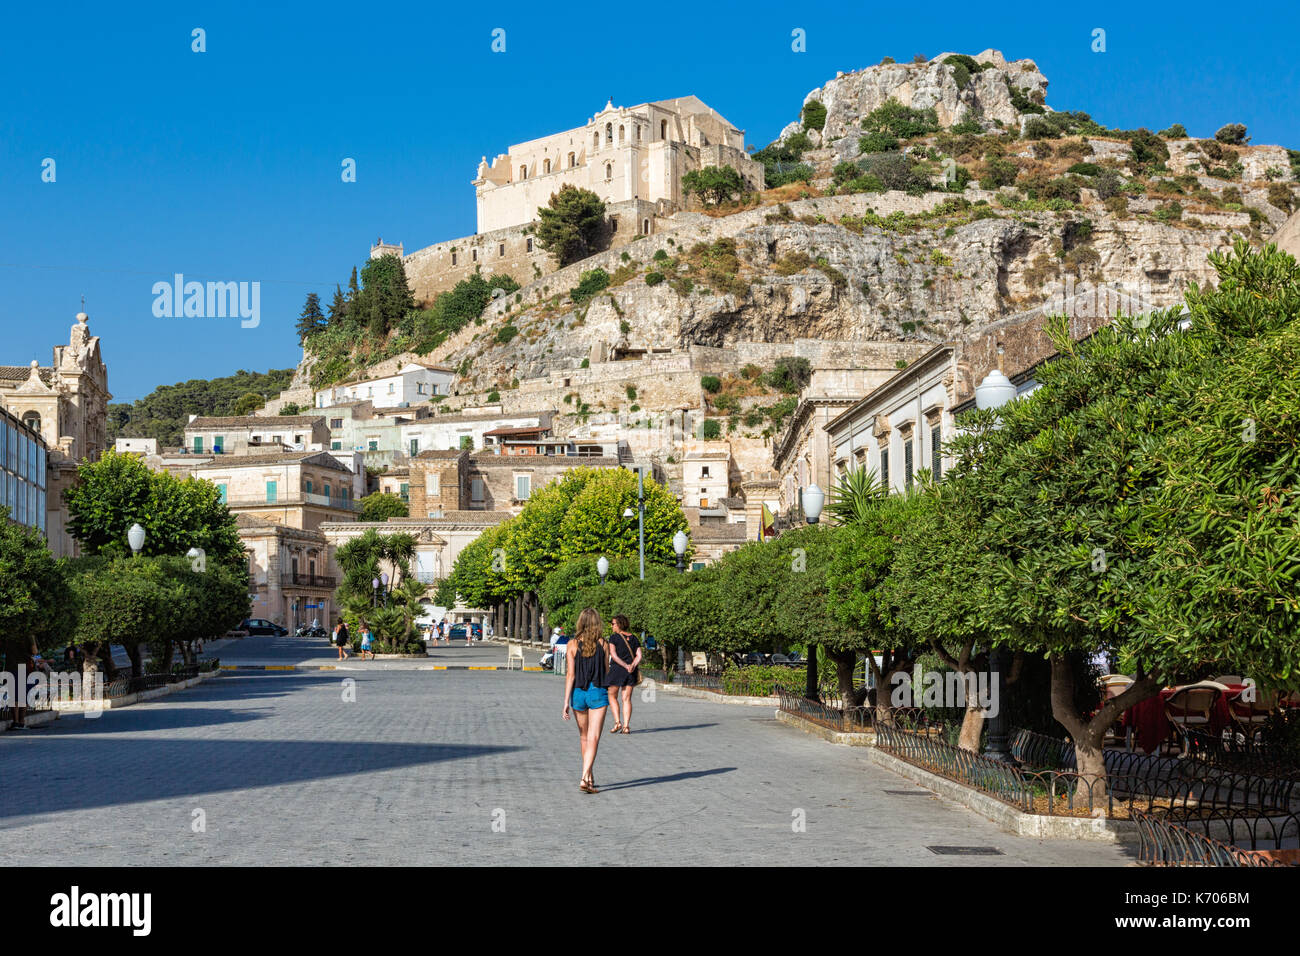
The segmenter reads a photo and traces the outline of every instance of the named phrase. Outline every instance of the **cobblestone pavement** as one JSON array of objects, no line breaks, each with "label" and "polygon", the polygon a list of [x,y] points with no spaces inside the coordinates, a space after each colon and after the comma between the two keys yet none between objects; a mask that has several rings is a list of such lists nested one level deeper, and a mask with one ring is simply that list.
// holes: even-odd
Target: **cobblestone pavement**
[{"label": "cobblestone pavement", "polygon": [[[862,752],[830,744],[775,722],[769,710],[660,695],[649,703],[636,691],[632,735],[603,735],[595,776],[602,793],[588,796],[577,790],[579,755],[574,725],[561,722],[561,679],[541,672],[372,670],[355,672],[227,673],[173,696],[89,718],[68,716],[43,729],[0,736],[0,772],[6,795],[0,810],[0,864],[197,864],[691,864],[1116,865],[1131,861],[1129,853],[1113,845],[1026,839],[1009,835],[981,817],[928,796],[890,795],[887,790],[917,791],[917,786],[869,763]],[[994,846],[1004,855],[988,857],[935,856],[925,846],[935,845]]]}]

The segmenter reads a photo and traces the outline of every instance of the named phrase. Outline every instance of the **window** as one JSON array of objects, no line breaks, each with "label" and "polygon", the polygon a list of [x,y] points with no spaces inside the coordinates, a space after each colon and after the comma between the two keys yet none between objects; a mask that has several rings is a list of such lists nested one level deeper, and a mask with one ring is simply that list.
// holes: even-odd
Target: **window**
[{"label": "window", "polygon": [[472,261],[477,261],[477,249],[473,249],[471,253]]},{"label": "window", "polygon": [[889,452],[887,448],[880,448],[880,481],[883,487],[887,490],[891,487],[889,464]]},{"label": "window", "polygon": [[332,494],[332,490],[330,484],[326,482],[323,490],[327,505],[329,504]]},{"label": "window", "polygon": [[388,386],[388,394],[392,395],[395,391],[395,383],[390,382]]},{"label": "window", "polygon": [[225,443],[224,436],[219,435],[214,437],[213,444],[213,451],[219,454],[223,452]]},{"label": "window", "polygon": [[457,253],[453,252],[451,254],[451,263],[454,267],[457,263]]},{"label": "window", "polygon": [[473,479],[471,483],[471,502],[475,504],[483,504],[485,500],[485,491],[484,482],[480,479]]},{"label": "window", "polygon": [[194,436],[192,446],[194,453],[201,453],[203,449],[203,440],[202,436]]},{"label": "window", "polygon": [[331,441],[331,450],[341,450],[341,441]]},{"label": "window", "polygon": [[417,394],[424,394],[425,385],[422,383],[417,383]]},{"label": "window", "polygon": [[709,498],[701,496],[699,508],[705,509],[709,508]]},{"label": "window", "polygon": [[618,141],[619,145],[623,145],[625,138],[625,126],[620,125],[618,131]]},{"label": "window", "polygon": [[515,496],[517,500],[523,501],[528,500],[530,495],[531,475],[515,475]]},{"label": "window", "polygon": [[568,167],[573,169],[576,165],[576,157],[574,152],[570,152],[568,155]]},{"label": "window", "polygon": [[914,463],[913,444],[913,439],[909,438],[904,442],[904,486],[905,490],[910,490],[913,482]]},{"label": "window", "polygon": [[368,451],[378,451],[378,440],[368,440]]},{"label": "window", "polygon": [[335,418],[330,420],[330,429],[342,428],[343,424],[343,418]]},{"label": "window", "polygon": [[710,478],[710,473],[709,466],[705,465],[707,466],[702,466],[701,475],[702,478]]},{"label": "window", "polygon": [[311,494],[313,491],[313,483],[311,479],[306,479],[304,483],[304,489],[307,494]]},{"label": "window", "polygon": [[409,483],[401,483],[399,486],[399,496],[402,501],[409,504]]},{"label": "window", "polygon": [[613,173],[613,168],[612,163],[606,163],[605,168],[605,176],[606,180],[611,180]]},{"label": "window", "polygon": [[551,171],[551,159],[545,159],[543,163],[543,170],[544,174],[549,174]]},{"label": "window", "polygon": [[598,129],[593,135],[593,148],[599,148],[600,142],[600,137]]},{"label": "window", "polygon": [[931,472],[932,476],[936,481],[940,479],[942,474],[941,431],[940,423],[936,423],[931,429],[930,433],[931,443]]},{"label": "window", "polygon": [[642,128],[638,123],[635,127],[635,136],[638,143],[642,140]]},{"label": "window", "polygon": [[650,220],[647,218],[643,220],[642,232],[645,236],[650,234]]},{"label": "window", "polygon": [[367,397],[374,397],[374,389],[372,385],[367,388]]},{"label": "window", "polygon": [[505,243],[499,243],[499,257],[503,257],[505,254]]},{"label": "window", "polygon": [[661,120],[661,127],[660,136],[662,140],[666,140],[668,135],[667,130],[667,120]]},{"label": "window", "polygon": [[521,181],[527,179],[527,169],[526,165],[521,165],[519,169],[519,177]]},{"label": "window", "polygon": [[304,441],[302,435],[294,435],[294,441],[296,444],[300,444]]},{"label": "window", "polygon": [[33,411],[29,411],[23,415],[22,422],[35,432],[39,433],[41,428],[41,418],[39,414]]},{"label": "window", "polygon": [[430,497],[435,497],[440,496],[440,479],[438,475],[435,474],[426,476],[426,495]]},{"label": "window", "polygon": [[273,480],[268,480],[266,483],[266,501],[269,503],[275,503],[277,500],[277,482]]},{"label": "window", "polygon": [[409,439],[409,457],[416,457],[419,452],[419,439],[418,437]]},{"label": "window", "polygon": [[221,483],[216,486],[219,493],[219,499],[222,504],[226,504],[228,500],[228,485],[225,483]]},{"label": "window", "polygon": [[611,145],[613,142],[613,130],[612,123],[607,123],[605,133],[605,141],[607,145]]},{"label": "window", "polygon": [[526,251],[529,253],[533,252],[533,240],[530,236],[526,240]]}]

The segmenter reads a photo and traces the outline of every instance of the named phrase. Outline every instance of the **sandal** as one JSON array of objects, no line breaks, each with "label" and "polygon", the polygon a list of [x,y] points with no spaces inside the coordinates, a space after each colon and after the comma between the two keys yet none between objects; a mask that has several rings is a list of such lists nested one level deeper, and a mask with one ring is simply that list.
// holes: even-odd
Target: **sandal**
[{"label": "sandal", "polygon": [[623,734],[629,734],[630,732],[630,728],[626,726],[623,726],[621,732]]},{"label": "sandal", "polygon": [[621,730],[622,725],[620,723],[616,722],[609,732],[610,734],[614,734],[622,732],[626,732]]}]

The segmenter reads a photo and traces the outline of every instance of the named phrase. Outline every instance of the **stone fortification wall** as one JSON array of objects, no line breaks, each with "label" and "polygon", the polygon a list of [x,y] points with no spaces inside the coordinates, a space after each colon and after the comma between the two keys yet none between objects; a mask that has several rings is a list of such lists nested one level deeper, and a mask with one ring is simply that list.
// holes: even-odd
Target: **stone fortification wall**
[{"label": "stone fortification wall", "polygon": [[[540,247],[535,238],[536,222],[454,239],[432,245],[405,255],[402,260],[417,303],[428,305],[439,292],[448,291],[457,283],[479,271],[485,276],[506,273],[522,285],[528,285],[556,271],[555,259]],[[606,212],[613,226],[610,242],[613,249],[621,248],[648,228],[651,233],[674,229],[673,220],[665,216],[662,204],[640,200],[631,200],[609,205]]]}]

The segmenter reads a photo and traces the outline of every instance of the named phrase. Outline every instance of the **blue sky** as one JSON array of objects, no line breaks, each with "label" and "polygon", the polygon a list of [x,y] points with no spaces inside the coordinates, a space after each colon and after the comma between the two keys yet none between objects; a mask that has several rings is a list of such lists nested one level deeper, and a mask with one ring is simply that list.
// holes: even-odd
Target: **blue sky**
[{"label": "blue sky", "polygon": [[[581,124],[610,97],[622,105],[694,93],[746,130],[748,141],[762,147],[793,119],[805,94],[835,74],[894,58],[999,48],[1010,58],[1033,57],[1049,80],[1048,103],[1058,109],[1084,109],[1107,126],[1162,128],[1176,121],[1204,137],[1226,122],[1245,122],[1255,142],[1300,148],[1300,80],[1295,39],[1300,15],[1284,5],[1234,21],[1222,5],[1101,3],[1063,7],[934,2],[918,5],[781,4],[627,5],[587,1],[574,4],[283,4],[11,5],[0,46],[0,364],[49,363],[51,346],[64,341],[84,293],[93,331],[101,336],[115,400],[133,400],[164,383],[295,364],[300,354],[292,326],[309,290],[328,298],[379,235],[412,249],[475,231],[472,179],[477,161],[524,140]],[[177,273],[188,279],[261,282],[261,325],[247,330],[235,319],[155,318],[152,285]],[[191,29],[205,29],[207,52],[191,52]],[[357,182],[341,182],[341,162],[356,159]],[[490,51],[492,29],[506,30],[506,52]],[[807,52],[791,52],[793,29],[806,30]],[[1093,29],[1106,30],[1106,53],[1091,50]],[[40,181],[44,159],[55,160],[55,183]]]}]

